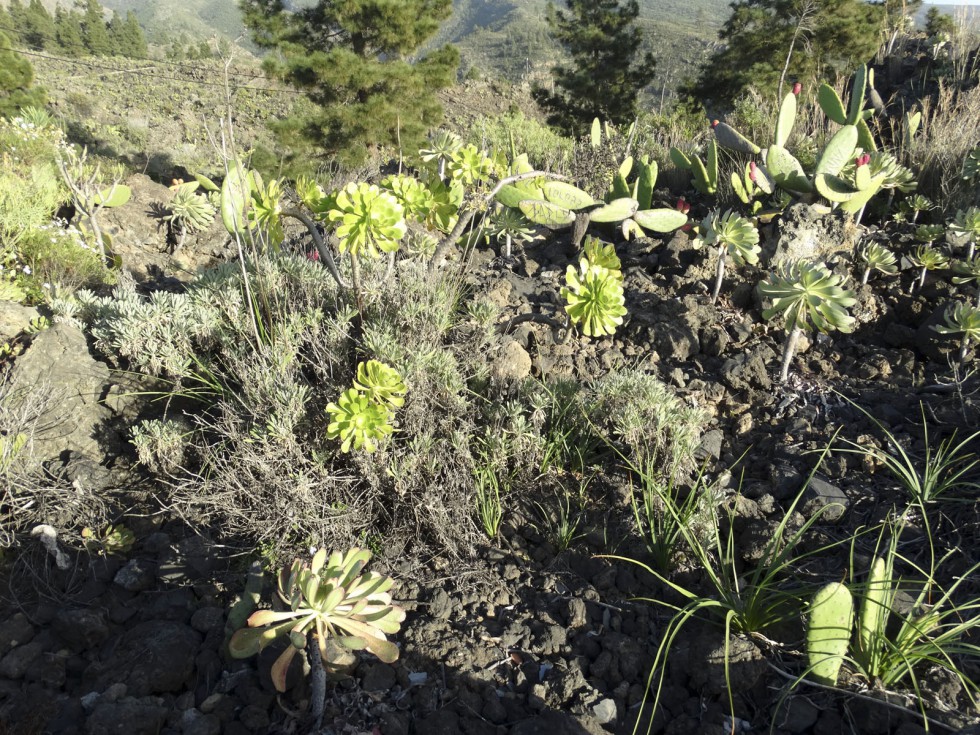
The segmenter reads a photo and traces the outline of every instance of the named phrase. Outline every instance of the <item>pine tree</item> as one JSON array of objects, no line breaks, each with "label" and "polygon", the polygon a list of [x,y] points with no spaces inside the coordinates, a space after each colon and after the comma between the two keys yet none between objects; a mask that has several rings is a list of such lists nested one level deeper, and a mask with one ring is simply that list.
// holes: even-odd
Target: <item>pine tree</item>
[{"label": "pine tree", "polygon": [[26,30],[21,42],[31,48],[41,50],[54,48],[56,42],[55,37],[56,35],[54,21],[52,17],[39,0],[31,0],[25,12],[26,22]]},{"label": "pine tree", "polygon": [[38,88],[32,88],[33,70],[29,62],[14,50],[9,39],[4,33],[0,31],[0,116],[7,117],[13,116],[21,109],[28,106],[42,107],[45,102],[44,90]]},{"label": "pine tree", "polygon": [[290,12],[282,0],[240,0],[245,21],[258,45],[280,51],[266,60],[266,70],[303,91],[314,109],[295,113],[272,127],[295,167],[316,165],[315,156],[335,158],[348,165],[363,160],[371,146],[394,145],[400,142],[405,151],[414,151],[421,143],[426,132],[441,121],[442,111],[434,92],[452,83],[459,60],[458,52],[449,45],[413,62],[409,58],[451,13],[452,0],[357,0],[341,3],[327,0]]},{"label": "pine tree", "polygon": [[549,113],[548,121],[568,134],[581,135],[596,117],[619,125],[635,119],[638,94],[654,79],[656,62],[649,51],[636,60],[642,46],[643,34],[634,24],[640,11],[636,0],[566,0],[567,12],[559,11],[549,4],[547,16],[552,35],[571,57],[571,64],[554,66],[552,71],[557,89],[552,93],[540,88],[534,90],[534,97]]},{"label": "pine tree", "polygon": [[771,97],[779,96],[779,81],[799,81],[810,84],[840,76],[849,76],[857,66],[868,61],[878,49],[884,8],[858,0],[737,0],[732,5],[732,14],[718,35],[724,44],[702,69],[697,81],[683,88],[682,93],[712,107],[730,106],[749,86]]},{"label": "pine tree", "polygon": [[127,12],[125,22],[115,10],[107,28],[111,44],[116,54],[131,58],[146,58],[147,52],[146,42],[142,30],[132,10]]},{"label": "pine tree", "polygon": [[931,37],[937,37],[945,34],[951,37],[955,35],[957,29],[955,21],[953,17],[943,12],[937,7],[932,7],[927,11],[925,31]]},{"label": "pine tree", "polygon": [[89,54],[96,56],[110,56],[114,52],[104,18],[104,9],[97,0],[78,0],[78,7],[82,11],[81,24],[82,38]]},{"label": "pine tree", "polygon": [[78,57],[86,54],[86,48],[81,33],[80,15],[73,11],[64,11],[60,5],[56,7],[55,18],[56,41],[59,49],[65,56]]},{"label": "pine tree", "polygon": [[124,28],[125,35],[129,42],[130,53],[128,54],[131,58],[144,59],[148,57],[148,48],[144,32],[134,12],[130,9],[127,13]]},{"label": "pine tree", "polygon": [[8,9],[9,25],[4,27],[3,32],[7,34],[10,42],[17,45],[23,45],[25,42],[25,38],[29,30],[29,23],[27,7],[18,0],[10,0]]}]

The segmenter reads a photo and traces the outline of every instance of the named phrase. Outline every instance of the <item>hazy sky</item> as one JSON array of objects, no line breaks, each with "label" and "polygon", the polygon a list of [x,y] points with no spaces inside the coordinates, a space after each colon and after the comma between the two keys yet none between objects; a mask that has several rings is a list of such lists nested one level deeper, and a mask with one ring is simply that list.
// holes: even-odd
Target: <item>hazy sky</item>
[{"label": "hazy sky", "polygon": [[980,6],[980,0],[960,0],[956,1],[946,2],[931,0],[925,0],[925,4],[940,4],[959,5],[976,6]]}]

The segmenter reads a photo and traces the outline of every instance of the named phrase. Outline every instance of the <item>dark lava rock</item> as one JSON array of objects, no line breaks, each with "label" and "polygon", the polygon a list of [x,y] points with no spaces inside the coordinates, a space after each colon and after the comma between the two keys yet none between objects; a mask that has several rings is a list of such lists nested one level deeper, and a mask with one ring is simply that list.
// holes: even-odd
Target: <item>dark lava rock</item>
[{"label": "dark lava rock", "polygon": [[27,643],[35,637],[35,628],[22,613],[17,613],[0,624],[0,656],[4,655],[17,646]]},{"label": "dark lava rock", "polygon": [[147,695],[180,690],[193,672],[195,658],[200,641],[200,635],[185,624],[169,621],[149,621],[138,624],[123,634],[109,659],[103,664],[92,664],[99,670],[89,672],[98,675],[98,680],[102,687],[112,682],[125,682],[130,694],[138,697]]},{"label": "dark lava rock", "polygon": [[130,592],[139,592],[152,588],[156,578],[155,567],[151,562],[141,559],[132,559],[118,571],[113,580],[115,584]]},{"label": "dark lava rock", "polygon": [[822,520],[833,521],[839,520],[844,514],[849,505],[849,500],[840,488],[818,477],[813,477],[804,492],[800,509],[803,515],[808,519],[820,511]]},{"label": "dark lava rock", "polygon": [[768,389],[772,386],[768,373],[768,366],[773,358],[772,350],[765,346],[759,346],[748,352],[743,353],[734,358],[725,361],[721,369],[723,382],[733,391],[737,392],[755,388]]},{"label": "dark lava rock", "polygon": [[74,651],[80,651],[100,645],[107,639],[110,633],[105,612],[101,610],[91,609],[65,609],[59,611],[52,620],[51,629],[55,636],[65,645]]},{"label": "dark lava rock", "polygon": [[583,718],[577,719],[570,715],[560,712],[550,711],[541,715],[519,723],[510,730],[510,735],[605,735],[605,731],[593,718]]},{"label": "dark lava rock", "polygon": [[143,700],[128,699],[120,702],[110,702],[98,704],[86,723],[86,735],[157,735],[166,721],[168,710],[155,699]]}]

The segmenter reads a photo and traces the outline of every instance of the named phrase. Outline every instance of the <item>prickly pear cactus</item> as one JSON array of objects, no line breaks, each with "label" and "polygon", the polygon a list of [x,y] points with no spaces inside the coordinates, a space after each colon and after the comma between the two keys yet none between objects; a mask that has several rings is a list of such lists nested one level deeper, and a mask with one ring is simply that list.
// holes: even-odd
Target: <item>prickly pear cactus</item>
[{"label": "prickly pear cactus", "polygon": [[854,620],[853,600],[850,592],[845,585],[835,582],[827,585],[818,591],[811,602],[808,616],[807,649],[811,676],[816,681],[831,686],[836,684],[839,672],[849,646]]}]

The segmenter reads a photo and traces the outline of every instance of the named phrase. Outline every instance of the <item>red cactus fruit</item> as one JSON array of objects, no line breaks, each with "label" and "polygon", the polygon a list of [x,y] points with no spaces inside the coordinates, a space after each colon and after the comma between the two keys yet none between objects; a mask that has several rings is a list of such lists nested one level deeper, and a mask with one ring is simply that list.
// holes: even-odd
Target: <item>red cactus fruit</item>
[{"label": "red cactus fruit", "polygon": [[792,88],[792,93],[797,96],[801,93],[802,89],[802,84],[799,82],[795,82]]},{"label": "red cactus fruit", "polygon": [[871,158],[869,154],[866,153],[859,156],[856,160],[856,165],[859,167],[866,165],[870,162]]}]

